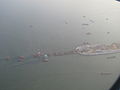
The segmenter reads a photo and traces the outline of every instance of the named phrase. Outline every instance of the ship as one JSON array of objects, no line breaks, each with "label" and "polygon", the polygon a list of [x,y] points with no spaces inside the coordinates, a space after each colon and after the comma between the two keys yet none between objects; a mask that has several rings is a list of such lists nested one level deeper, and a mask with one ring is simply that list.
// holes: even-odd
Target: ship
[{"label": "ship", "polygon": [[88,44],[83,44],[79,46],[78,45],[75,49],[75,53],[82,55],[88,56],[101,55],[109,54],[120,53],[120,44],[118,43],[113,43],[109,45],[101,44],[94,44],[94,45],[87,43]]}]

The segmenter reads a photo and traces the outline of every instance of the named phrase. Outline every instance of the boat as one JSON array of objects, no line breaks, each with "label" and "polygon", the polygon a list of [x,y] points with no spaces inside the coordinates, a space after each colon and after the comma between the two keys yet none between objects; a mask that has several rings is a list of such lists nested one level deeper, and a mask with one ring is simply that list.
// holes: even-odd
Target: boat
[{"label": "boat", "polygon": [[43,58],[44,58],[43,61],[44,62],[48,62],[48,55],[46,53]]},{"label": "boat", "polygon": [[120,44],[118,43],[112,43],[111,45],[97,44],[93,45],[89,44],[81,45],[75,48],[75,52],[81,55],[89,56],[100,55],[111,54],[116,53],[120,53]]}]

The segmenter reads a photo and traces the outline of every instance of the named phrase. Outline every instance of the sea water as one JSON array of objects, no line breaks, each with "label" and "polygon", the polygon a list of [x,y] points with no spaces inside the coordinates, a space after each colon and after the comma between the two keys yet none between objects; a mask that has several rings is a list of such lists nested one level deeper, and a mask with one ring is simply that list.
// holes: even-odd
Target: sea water
[{"label": "sea water", "polygon": [[[2,58],[8,56],[14,57],[23,55],[26,56],[30,56],[34,53],[36,49],[40,49],[41,51],[51,53],[59,51],[62,52],[66,51],[71,50],[82,43],[87,42],[94,44],[110,44],[114,42],[120,42],[119,38],[120,38],[119,22],[120,23],[119,17],[120,15],[119,9],[120,11],[120,3],[114,0],[54,0],[0,0],[0,57]],[[112,85],[115,81],[119,75],[120,71],[119,72],[120,64],[120,54],[119,53],[115,54],[95,56],[89,56],[71,55],[52,57],[49,58],[49,61],[44,63],[37,59],[30,58],[23,62],[17,62],[16,57],[9,61],[5,61],[4,59],[1,59],[0,64],[0,90],[108,90]],[[115,58],[109,59],[106,57],[111,57],[115,55]],[[91,34],[85,34],[89,32]]]}]

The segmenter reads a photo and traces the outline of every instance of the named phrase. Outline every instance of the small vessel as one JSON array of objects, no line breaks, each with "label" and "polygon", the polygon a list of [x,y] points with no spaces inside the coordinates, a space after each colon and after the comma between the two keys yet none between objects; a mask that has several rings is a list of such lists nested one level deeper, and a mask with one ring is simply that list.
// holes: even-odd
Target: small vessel
[{"label": "small vessel", "polygon": [[18,56],[18,62],[23,62],[25,58],[24,56]]},{"label": "small vessel", "polygon": [[43,57],[43,62],[48,62],[48,55],[46,53]]},{"label": "small vessel", "polygon": [[18,56],[18,59],[22,59],[22,60],[26,58],[23,56]]},{"label": "small vessel", "polygon": [[6,56],[5,59],[6,60],[10,60],[12,58],[10,56]]}]

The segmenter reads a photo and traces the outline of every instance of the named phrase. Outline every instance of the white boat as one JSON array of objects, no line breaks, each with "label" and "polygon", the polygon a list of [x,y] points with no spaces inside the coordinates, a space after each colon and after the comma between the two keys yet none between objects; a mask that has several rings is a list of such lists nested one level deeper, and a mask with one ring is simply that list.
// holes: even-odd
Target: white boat
[{"label": "white boat", "polygon": [[[116,53],[120,53],[120,47],[117,46],[120,44],[115,44],[116,45],[112,46],[114,44],[109,45],[101,45],[95,44],[97,45],[86,45],[82,46],[84,45],[77,47],[76,48],[76,52],[81,55],[89,56],[100,55],[111,54]],[[89,47],[88,48],[88,46],[89,46]],[[109,48],[108,49],[108,47],[109,47]],[[104,48],[104,49],[103,50],[103,48]],[[94,50],[94,51],[93,52],[93,50]]]},{"label": "white boat", "polygon": [[81,53],[78,54],[82,55],[90,56],[99,55],[112,54],[116,53],[120,53],[120,49],[118,50],[104,50],[100,52],[90,53],[85,52]]}]

